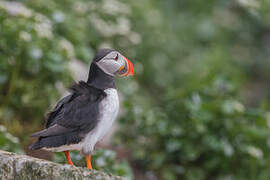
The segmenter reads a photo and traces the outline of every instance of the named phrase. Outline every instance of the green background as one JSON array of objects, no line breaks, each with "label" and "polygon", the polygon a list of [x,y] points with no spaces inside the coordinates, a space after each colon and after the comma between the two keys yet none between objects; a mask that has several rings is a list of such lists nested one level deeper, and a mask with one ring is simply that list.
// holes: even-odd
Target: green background
[{"label": "green background", "polygon": [[[69,87],[73,80],[69,63],[75,59],[81,61],[87,69],[93,57],[99,48],[104,47],[114,48],[129,58],[135,65],[135,77],[116,79],[121,98],[121,115],[118,120],[118,126],[108,150],[99,149],[94,154],[94,168],[133,179],[163,179],[174,180],[178,179],[197,180],[218,179],[222,180],[241,179],[270,179],[270,113],[269,109],[270,95],[270,0],[264,0],[138,0],[134,1],[122,0],[19,0],[17,1],[0,1],[0,149],[28,154],[40,157],[42,155],[27,151],[28,146],[33,140],[28,136],[39,129],[44,125],[44,115],[56,102],[61,96],[61,90]],[[65,163],[63,154],[49,155],[43,158]],[[72,158],[79,165],[85,166],[82,157],[77,153],[73,153]]]}]

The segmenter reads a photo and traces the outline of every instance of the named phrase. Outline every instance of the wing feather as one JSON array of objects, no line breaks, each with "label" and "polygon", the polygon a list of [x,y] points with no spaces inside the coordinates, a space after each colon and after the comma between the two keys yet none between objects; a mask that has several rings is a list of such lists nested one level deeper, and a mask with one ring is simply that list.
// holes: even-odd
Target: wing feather
[{"label": "wing feather", "polygon": [[46,129],[32,134],[33,137],[45,137],[54,136],[58,135],[65,134],[76,131],[84,132],[86,133],[92,130],[96,125],[98,121],[98,111],[99,113],[98,107],[99,103],[106,95],[104,91],[91,86],[83,81],[78,82],[80,83],[74,85],[70,88],[73,93],[63,98],[59,101],[54,109],[49,114],[46,125]]},{"label": "wing feather", "polygon": [[42,137],[53,136],[66,133],[72,131],[72,129],[69,129],[57,124],[54,125],[48,128],[41,131],[35,133],[30,136],[32,137]]}]

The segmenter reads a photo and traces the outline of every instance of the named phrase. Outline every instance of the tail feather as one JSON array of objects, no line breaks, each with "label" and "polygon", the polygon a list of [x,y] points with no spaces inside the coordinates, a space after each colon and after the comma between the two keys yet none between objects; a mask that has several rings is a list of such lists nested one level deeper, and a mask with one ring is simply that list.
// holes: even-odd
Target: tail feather
[{"label": "tail feather", "polygon": [[62,135],[51,136],[43,137],[39,137],[38,141],[29,146],[29,149],[34,150],[40,149],[45,147],[48,148],[55,147],[59,147],[63,145],[76,144],[82,141],[83,137],[78,136],[78,133],[76,132],[73,132]]}]

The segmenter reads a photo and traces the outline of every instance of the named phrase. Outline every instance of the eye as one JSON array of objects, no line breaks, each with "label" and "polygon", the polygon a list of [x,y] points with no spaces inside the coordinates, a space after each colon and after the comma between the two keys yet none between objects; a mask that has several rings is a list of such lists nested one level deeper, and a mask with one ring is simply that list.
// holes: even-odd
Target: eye
[{"label": "eye", "polygon": [[118,55],[117,53],[114,59],[117,61],[118,59]]}]

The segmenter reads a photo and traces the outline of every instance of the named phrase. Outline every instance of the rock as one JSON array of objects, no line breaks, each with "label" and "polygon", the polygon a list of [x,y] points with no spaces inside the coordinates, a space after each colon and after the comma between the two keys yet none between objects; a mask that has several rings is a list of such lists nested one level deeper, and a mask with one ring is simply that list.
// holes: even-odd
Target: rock
[{"label": "rock", "polygon": [[61,179],[84,180],[122,180],[123,178],[98,171],[94,170],[91,171],[86,168],[76,167],[68,165],[63,165],[44,160],[39,159],[24,155],[20,155],[0,150],[0,179],[7,180],[56,180]]}]

